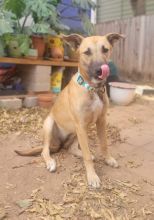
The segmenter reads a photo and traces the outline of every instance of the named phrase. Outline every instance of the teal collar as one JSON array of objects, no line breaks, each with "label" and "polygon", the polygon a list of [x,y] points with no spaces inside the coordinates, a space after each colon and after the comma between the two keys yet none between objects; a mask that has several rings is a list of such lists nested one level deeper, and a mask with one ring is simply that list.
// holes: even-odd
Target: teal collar
[{"label": "teal collar", "polygon": [[77,80],[76,80],[78,84],[84,87],[88,90],[94,90],[94,87],[90,86],[86,81],[85,82],[83,78],[79,72],[77,72]]}]

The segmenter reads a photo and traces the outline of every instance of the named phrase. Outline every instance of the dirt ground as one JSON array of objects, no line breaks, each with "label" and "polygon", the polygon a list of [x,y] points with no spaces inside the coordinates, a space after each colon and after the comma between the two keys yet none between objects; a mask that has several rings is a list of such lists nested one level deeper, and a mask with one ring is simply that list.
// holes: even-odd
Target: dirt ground
[{"label": "dirt ground", "polygon": [[[54,155],[58,164],[57,172],[53,173],[49,173],[46,169],[41,157],[20,157],[14,153],[14,149],[25,149],[40,143],[41,141],[41,136],[34,135],[35,128],[35,124],[30,124],[31,130],[25,133],[17,131],[24,129],[16,128],[11,133],[7,134],[7,129],[4,125],[6,122],[2,121],[2,115],[9,119],[7,121],[7,127],[16,126],[16,121],[10,123],[9,117],[6,112],[1,113],[0,144],[0,219],[21,220],[37,220],[42,219],[46,220],[54,219],[58,220],[65,219],[79,220],[85,219],[120,220],[137,219],[154,220],[154,99],[146,100],[138,99],[129,106],[119,106],[111,105],[108,112],[108,122],[120,132],[120,138],[116,141],[111,141],[111,136],[109,139],[110,150],[119,163],[120,167],[116,169],[106,166],[100,157],[95,162],[96,171],[101,179],[102,183],[101,189],[97,190],[89,189],[86,184],[85,176],[85,172],[82,159],[77,158],[69,154],[65,149]],[[40,116],[43,118],[45,113]],[[38,122],[42,123],[43,119]],[[37,116],[35,120],[37,124]]]}]

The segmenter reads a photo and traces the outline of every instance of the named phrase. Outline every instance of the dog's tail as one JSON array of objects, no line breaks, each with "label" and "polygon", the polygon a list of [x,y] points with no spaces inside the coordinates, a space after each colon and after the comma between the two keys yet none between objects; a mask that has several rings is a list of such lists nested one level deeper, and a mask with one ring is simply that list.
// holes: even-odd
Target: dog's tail
[{"label": "dog's tail", "polygon": [[39,146],[40,147],[36,147],[28,150],[15,150],[16,153],[21,156],[35,156],[41,154],[43,147]]}]

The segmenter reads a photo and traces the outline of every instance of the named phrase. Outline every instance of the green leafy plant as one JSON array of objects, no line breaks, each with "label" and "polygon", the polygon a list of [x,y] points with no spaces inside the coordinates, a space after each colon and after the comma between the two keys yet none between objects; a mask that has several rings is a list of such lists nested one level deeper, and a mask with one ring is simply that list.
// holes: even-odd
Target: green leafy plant
[{"label": "green leafy plant", "polygon": [[[14,16],[8,18],[6,17],[0,21],[0,29],[4,32],[5,26],[8,32],[14,31],[14,33],[25,33],[32,34],[30,33],[41,34],[55,34],[60,31],[69,30],[69,27],[68,27],[62,23],[63,18],[61,14],[57,11],[57,7],[59,3],[63,4],[62,0],[0,0],[0,11],[4,14],[6,10],[9,13]],[[92,0],[72,0],[72,3],[68,4],[64,3],[66,6],[66,8],[72,6],[78,8],[78,16],[81,21],[83,25],[84,30],[89,34],[93,31],[93,29],[88,16],[87,13],[91,8],[95,9],[95,5]],[[26,25],[27,20],[31,20],[29,26]],[[70,19],[74,19],[72,16]]]},{"label": "green leafy plant", "polygon": [[11,13],[11,12],[3,10],[0,10],[0,36],[2,36],[4,34],[9,33],[13,33],[14,19],[14,14]]},{"label": "green leafy plant", "polygon": [[57,16],[57,11],[55,6],[57,2],[58,1],[46,0],[32,0],[34,1],[29,0],[25,0],[26,2],[26,9],[31,15],[33,19],[30,28],[31,28],[31,32],[41,34],[48,34],[48,33],[52,34],[52,31],[51,26],[48,21],[49,19],[52,20],[53,24],[56,20]]},{"label": "green leafy plant", "polygon": [[72,0],[72,3],[78,7],[84,10],[90,10],[91,8],[95,9],[96,5],[95,4],[92,0]]},{"label": "green leafy plant", "polygon": [[4,56],[6,55],[5,48],[5,43],[3,38],[4,34],[11,33],[13,33],[13,27],[14,23],[13,21],[14,15],[10,12],[3,10],[3,12],[0,8],[0,56]]},{"label": "green leafy plant", "polygon": [[11,34],[12,35],[8,34],[4,34],[3,39],[3,40],[5,43],[5,47],[6,47],[8,51],[8,55],[12,57],[16,57],[27,56],[29,51],[29,47],[31,43],[31,40],[27,35],[23,34],[15,34],[17,35]]}]

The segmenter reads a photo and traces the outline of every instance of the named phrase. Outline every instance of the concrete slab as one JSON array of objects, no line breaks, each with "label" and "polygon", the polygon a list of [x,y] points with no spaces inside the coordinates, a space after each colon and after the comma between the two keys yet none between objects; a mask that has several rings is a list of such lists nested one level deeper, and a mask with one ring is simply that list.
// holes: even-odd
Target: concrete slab
[{"label": "concrete slab", "polygon": [[22,100],[21,99],[13,98],[11,99],[0,99],[0,106],[1,108],[12,109],[18,109],[22,107]]},{"label": "concrete slab", "polygon": [[28,97],[24,97],[26,98],[23,100],[23,106],[28,108],[33,107],[38,105],[38,98],[34,96],[35,97],[30,97],[32,96]]}]

